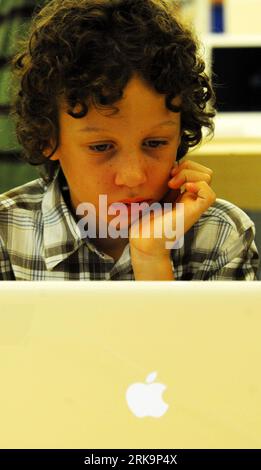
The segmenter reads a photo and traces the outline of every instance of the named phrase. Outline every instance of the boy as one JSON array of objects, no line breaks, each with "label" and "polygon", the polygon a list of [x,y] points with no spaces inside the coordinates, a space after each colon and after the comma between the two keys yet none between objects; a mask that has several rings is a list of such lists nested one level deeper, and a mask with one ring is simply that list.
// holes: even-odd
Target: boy
[{"label": "boy", "polygon": [[[24,49],[14,60],[19,88],[15,105],[18,138],[24,149],[24,155],[29,163],[43,165],[46,174],[37,180],[2,195],[0,213],[0,278],[19,280],[250,280],[256,279],[258,256],[254,240],[254,224],[240,209],[226,201],[218,200],[210,187],[212,171],[204,166],[188,161],[175,165],[191,148],[201,141],[203,126],[213,131],[213,92],[208,78],[204,73],[204,64],[198,56],[195,40],[177,21],[172,2],[166,0],[53,0],[42,9],[33,21],[29,40]],[[158,238],[152,235],[146,238],[141,233],[138,223],[146,218],[132,217],[136,199],[146,201],[146,209],[169,202],[172,211],[151,214],[145,223],[145,228],[164,226],[174,229],[179,202],[184,210],[184,243],[167,249],[165,232]],[[109,207],[127,199],[125,218],[120,211],[120,227],[125,224],[125,237],[117,237],[110,230],[105,237],[100,235],[101,226],[113,224],[116,213],[110,211]],[[93,208],[92,219],[88,219],[88,232],[84,231],[81,216],[85,215],[84,203]],[[100,196],[106,196],[106,210],[101,210]]]}]

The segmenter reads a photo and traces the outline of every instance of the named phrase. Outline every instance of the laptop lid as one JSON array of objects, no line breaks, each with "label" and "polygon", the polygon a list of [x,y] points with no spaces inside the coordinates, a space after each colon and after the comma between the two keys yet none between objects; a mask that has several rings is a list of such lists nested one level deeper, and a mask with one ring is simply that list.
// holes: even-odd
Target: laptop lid
[{"label": "laptop lid", "polygon": [[143,282],[133,283],[125,281],[112,282],[100,281],[69,283],[51,281],[42,283],[32,282],[6,282],[1,284],[0,307],[0,413],[1,417],[0,438],[1,448],[79,448],[83,449],[122,448],[261,448],[261,390],[260,367],[261,352],[260,329],[261,282]]}]

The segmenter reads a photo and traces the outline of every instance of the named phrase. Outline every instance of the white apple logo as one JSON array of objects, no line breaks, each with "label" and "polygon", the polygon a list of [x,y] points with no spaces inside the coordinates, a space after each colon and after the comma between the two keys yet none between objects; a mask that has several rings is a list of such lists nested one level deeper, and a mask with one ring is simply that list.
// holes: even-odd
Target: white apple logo
[{"label": "white apple logo", "polygon": [[162,394],[166,387],[164,384],[158,383],[153,383],[157,376],[157,372],[153,372],[148,375],[146,379],[146,383],[135,383],[129,386],[126,393],[126,399],[129,407],[135,416],[140,418],[148,416],[155,417],[161,417],[168,409],[169,405],[164,402],[162,398]]}]

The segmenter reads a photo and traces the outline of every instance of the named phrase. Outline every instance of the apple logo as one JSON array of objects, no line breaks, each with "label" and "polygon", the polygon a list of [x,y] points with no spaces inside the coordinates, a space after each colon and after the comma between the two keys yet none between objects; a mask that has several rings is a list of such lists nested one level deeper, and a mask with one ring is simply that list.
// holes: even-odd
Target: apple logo
[{"label": "apple logo", "polygon": [[127,403],[130,409],[135,416],[140,418],[144,417],[149,416],[157,418],[165,414],[169,406],[169,405],[164,402],[162,398],[162,394],[166,387],[164,384],[158,383],[153,383],[157,376],[157,372],[153,372],[148,375],[146,379],[146,383],[135,383],[129,386],[126,393],[126,397]]}]

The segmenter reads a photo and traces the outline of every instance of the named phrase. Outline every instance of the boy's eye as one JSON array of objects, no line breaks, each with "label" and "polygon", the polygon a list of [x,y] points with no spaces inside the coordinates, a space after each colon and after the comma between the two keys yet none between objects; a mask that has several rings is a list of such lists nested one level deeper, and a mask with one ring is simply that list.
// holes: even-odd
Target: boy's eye
[{"label": "boy's eye", "polygon": [[163,146],[168,144],[168,142],[166,141],[160,140],[162,141],[156,140],[151,140],[147,142],[152,143],[151,147],[154,148],[158,148],[159,146]]},{"label": "boy's eye", "polygon": [[[106,152],[106,148],[111,145],[112,144],[96,144],[98,145],[93,145],[89,146],[90,149],[97,153],[102,153]],[[148,143],[153,145],[150,145],[151,148],[158,148],[161,146],[167,145],[168,143],[167,141],[159,140],[149,140]]]},{"label": "boy's eye", "polygon": [[94,152],[99,152],[101,153],[105,151],[106,151],[106,147],[107,147],[111,144],[98,144],[96,145],[92,145],[89,147],[90,149],[96,151]]}]

